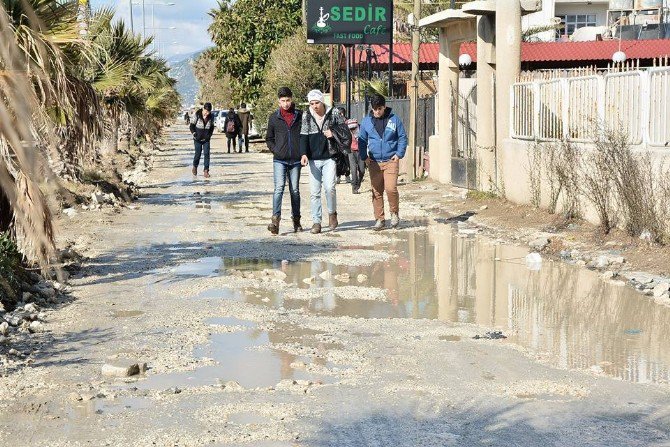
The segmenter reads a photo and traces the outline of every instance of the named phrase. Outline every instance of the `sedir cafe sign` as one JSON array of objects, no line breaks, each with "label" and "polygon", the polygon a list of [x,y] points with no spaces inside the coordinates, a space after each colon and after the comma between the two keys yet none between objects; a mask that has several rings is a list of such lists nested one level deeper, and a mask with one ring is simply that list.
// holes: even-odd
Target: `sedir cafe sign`
[{"label": "sedir cafe sign", "polygon": [[391,42],[393,30],[393,7],[392,0],[369,0],[365,1],[349,0],[307,0],[307,42],[317,44],[387,44]]}]

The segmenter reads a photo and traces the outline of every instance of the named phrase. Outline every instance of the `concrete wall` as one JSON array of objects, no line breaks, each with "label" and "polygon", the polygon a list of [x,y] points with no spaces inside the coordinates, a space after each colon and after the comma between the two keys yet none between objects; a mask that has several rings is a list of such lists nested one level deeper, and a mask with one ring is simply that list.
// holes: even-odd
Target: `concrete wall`
[{"label": "concrete wall", "polygon": [[[498,150],[500,173],[506,198],[514,203],[530,205],[531,201],[530,174],[529,176],[530,162],[529,153],[532,143],[524,140],[506,139]],[[637,151],[648,151],[651,156],[654,167],[670,169],[670,150],[659,148],[650,148],[636,147]],[[595,225],[600,223],[594,207],[585,198],[579,203],[583,218]],[[545,175],[541,176],[541,207],[547,210],[549,203],[549,183]],[[574,144],[585,151],[593,150],[593,146],[585,144]],[[558,201],[558,211],[562,211],[562,200]]]},{"label": "concrete wall", "polygon": [[[554,0],[542,0],[542,10],[522,17],[522,29],[525,30],[531,27],[542,26],[550,24],[553,18],[560,15],[575,14],[596,14],[597,25],[600,26],[606,25],[606,13],[608,6],[608,2],[592,2],[576,1]],[[551,41],[555,41],[555,34],[552,30],[547,32],[536,35],[540,40]]]}]

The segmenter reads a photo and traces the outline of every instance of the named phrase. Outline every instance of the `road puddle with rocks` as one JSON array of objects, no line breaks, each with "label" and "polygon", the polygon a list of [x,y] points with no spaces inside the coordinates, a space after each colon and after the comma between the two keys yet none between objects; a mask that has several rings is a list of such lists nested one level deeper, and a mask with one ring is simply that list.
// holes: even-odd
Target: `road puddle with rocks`
[{"label": "road puddle with rocks", "polygon": [[[324,261],[296,262],[242,258],[207,258],[198,263],[202,274],[221,274],[254,277],[280,272],[279,276],[292,286],[277,290],[247,289],[243,295],[208,289],[203,295],[212,298],[221,296],[276,308],[301,309],[312,314],[361,318],[421,318],[480,325],[483,339],[495,329],[508,338],[497,341],[503,343],[511,342],[526,348],[534,357],[560,368],[585,370],[634,382],[667,383],[670,377],[670,348],[665,342],[670,336],[670,309],[628,287],[604,279],[595,272],[559,262],[547,260],[529,267],[525,261],[528,250],[476,237],[464,237],[448,225],[440,225],[421,232],[397,233],[398,238],[384,248],[395,255],[386,262],[373,262],[368,266],[353,266]],[[214,336],[213,351],[223,353],[227,339],[240,346],[253,346],[249,332],[232,336]],[[266,357],[276,365],[290,362],[279,357]],[[249,381],[267,384],[271,378],[264,376]],[[459,342],[459,337],[447,337],[442,341]],[[366,251],[353,246],[363,257]],[[260,339],[272,343],[265,333]],[[190,272],[192,264],[183,268]],[[273,380],[281,377],[274,372]]]},{"label": "road puddle with rocks", "polygon": [[[319,360],[331,346],[316,339],[316,333],[291,326],[278,327],[271,331],[261,329],[253,322],[227,317],[225,318],[212,318],[207,322],[213,327],[224,327],[231,332],[213,334],[209,343],[197,348],[194,354],[199,358],[211,359],[214,363],[192,371],[152,376],[135,384],[140,389],[178,389],[186,387],[216,386],[227,387],[241,387],[247,389],[271,387],[283,381],[298,381],[320,384],[333,382],[330,376],[307,371],[312,361],[317,369],[329,369],[334,366],[328,362]],[[293,354],[272,346],[280,344],[298,344],[312,347],[309,358]]]}]

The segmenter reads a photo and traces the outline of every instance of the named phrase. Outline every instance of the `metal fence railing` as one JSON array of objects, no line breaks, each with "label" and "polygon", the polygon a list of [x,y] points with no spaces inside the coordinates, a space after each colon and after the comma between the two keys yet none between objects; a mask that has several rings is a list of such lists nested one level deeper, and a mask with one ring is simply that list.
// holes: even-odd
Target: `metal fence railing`
[{"label": "metal fence railing", "polygon": [[647,70],[635,70],[577,77],[545,80],[536,80],[515,83],[511,89],[511,136],[517,139],[548,141],[564,139],[577,142],[592,142],[600,125],[624,130],[628,135],[631,144],[670,147],[670,127],[667,123],[670,118],[670,67],[660,67]]}]

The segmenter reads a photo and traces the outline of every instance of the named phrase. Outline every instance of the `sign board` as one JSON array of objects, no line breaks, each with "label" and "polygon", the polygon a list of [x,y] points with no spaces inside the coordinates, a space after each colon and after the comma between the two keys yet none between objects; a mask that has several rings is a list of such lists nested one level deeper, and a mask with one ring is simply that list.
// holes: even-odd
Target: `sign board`
[{"label": "sign board", "polygon": [[392,0],[307,0],[307,42],[317,44],[390,44],[393,34],[393,5]]}]

